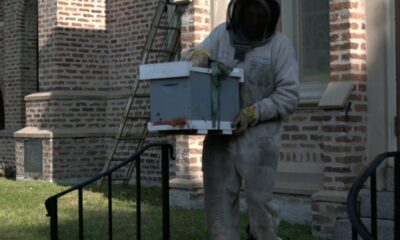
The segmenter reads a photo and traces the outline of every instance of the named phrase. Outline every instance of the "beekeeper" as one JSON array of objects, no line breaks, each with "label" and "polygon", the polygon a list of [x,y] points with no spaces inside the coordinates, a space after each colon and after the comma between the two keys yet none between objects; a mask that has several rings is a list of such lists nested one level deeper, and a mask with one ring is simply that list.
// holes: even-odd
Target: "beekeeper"
[{"label": "beekeeper", "polygon": [[294,50],[291,41],[281,33],[276,31],[277,24],[280,16],[280,7],[276,0],[231,0],[228,7],[227,22],[220,25],[191,53],[193,64],[199,66],[206,66],[209,58],[219,61],[230,67],[243,68],[246,81],[240,86],[240,101],[242,110],[232,124],[237,129],[233,136],[207,136],[204,142],[203,155],[203,166],[205,197],[205,207],[208,230],[213,240],[239,240],[239,195],[242,182],[244,183],[244,192],[248,210],[250,231],[248,239],[265,240],[272,240],[279,239],[277,229],[279,221],[278,210],[271,202],[280,148],[280,138],[281,120],[293,112],[297,106],[299,98],[298,89],[299,82],[298,75],[298,66]]}]

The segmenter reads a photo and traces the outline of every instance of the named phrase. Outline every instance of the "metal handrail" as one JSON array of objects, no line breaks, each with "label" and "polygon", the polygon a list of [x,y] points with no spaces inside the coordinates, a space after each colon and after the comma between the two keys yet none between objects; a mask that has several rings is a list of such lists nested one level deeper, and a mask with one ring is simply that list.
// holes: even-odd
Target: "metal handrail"
[{"label": "metal handrail", "polygon": [[141,223],[140,219],[141,215],[140,194],[140,157],[147,149],[154,147],[162,147],[162,175],[163,209],[163,239],[169,239],[169,200],[168,202],[169,188],[168,184],[169,178],[169,158],[174,159],[173,146],[170,144],[150,144],[143,147],[125,161],[96,176],[57,194],[50,197],[45,201],[45,205],[49,218],[50,216],[50,234],[51,240],[58,240],[58,211],[57,204],[59,198],[71,192],[78,191],[79,230],[79,239],[84,240],[83,227],[83,188],[91,184],[104,177],[108,177],[108,194],[109,238],[111,240],[113,236],[112,231],[112,173],[113,173],[125,166],[132,161],[137,161],[136,171],[137,202],[136,206],[137,214],[137,239],[140,239],[141,229]]},{"label": "metal handrail", "polygon": [[[388,158],[395,157],[395,165],[394,169],[395,175],[395,204],[394,209],[395,213],[394,240],[400,240],[400,193],[399,189],[400,185],[400,152],[388,152],[378,155],[373,161],[356,180],[350,190],[347,199],[347,208],[348,216],[352,225],[352,239],[356,240],[358,234],[365,240],[376,240],[378,235],[377,220],[377,208],[376,173],[377,168]],[[371,184],[370,190],[371,208],[371,232],[369,232],[360,218],[360,214],[358,210],[358,196],[360,191],[364,186],[368,178],[370,178]]]}]

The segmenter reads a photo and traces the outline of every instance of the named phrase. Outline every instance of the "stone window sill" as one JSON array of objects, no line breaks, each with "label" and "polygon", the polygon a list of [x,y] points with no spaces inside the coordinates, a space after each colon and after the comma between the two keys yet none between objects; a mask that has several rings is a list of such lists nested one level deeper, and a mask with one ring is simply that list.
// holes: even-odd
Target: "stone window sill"
[{"label": "stone window sill", "polygon": [[313,105],[318,106],[318,104],[322,97],[329,83],[329,81],[316,81],[314,82],[310,82],[302,83],[300,86],[300,91],[299,89],[300,97],[300,106],[304,106]]}]

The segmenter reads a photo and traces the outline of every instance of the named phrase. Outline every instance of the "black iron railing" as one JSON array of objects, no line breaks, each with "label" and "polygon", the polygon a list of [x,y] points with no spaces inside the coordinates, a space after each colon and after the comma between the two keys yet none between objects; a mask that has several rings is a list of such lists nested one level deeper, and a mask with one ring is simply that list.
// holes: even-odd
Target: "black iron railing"
[{"label": "black iron railing", "polygon": [[140,170],[140,158],[143,153],[150,148],[157,147],[161,147],[162,155],[161,154],[162,168],[162,209],[163,217],[162,215],[163,227],[163,240],[168,240],[170,236],[169,199],[169,158],[174,158],[172,145],[168,144],[150,144],[152,145],[147,145],[142,148],[133,155],[123,162],[105,172],[98,175],[82,183],[72,187],[62,192],[52,196],[46,200],[45,204],[50,220],[50,232],[51,240],[58,240],[58,199],[63,196],[74,191],[78,191],[78,209],[79,217],[78,221],[79,231],[79,238],[80,240],[84,239],[83,207],[83,188],[95,182],[101,178],[106,177],[108,184],[108,239],[113,239],[112,208],[112,174],[132,161],[136,161],[136,189],[137,187],[136,202],[137,219],[136,228],[137,228],[136,235],[137,240],[141,239],[141,193]]},{"label": "black iron railing", "polygon": [[[366,169],[361,176],[359,176],[353,185],[349,193],[347,200],[347,210],[349,218],[352,224],[352,239],[356,240],[359,234],[364,240],[374,240],[378,239],[378,230],[377,207],[377,197],[376,174],[377,169],[386,159],[394,158],[394,182],[395,186],[394,193],[394,240],[400,240],[400,152],[389,152],[377,156],[371,164]],[[370,232],[361,220],[358,205],[358,196],[360,191],[364,186],[368,178],[370,178],[370,202],[371,211]]]}]

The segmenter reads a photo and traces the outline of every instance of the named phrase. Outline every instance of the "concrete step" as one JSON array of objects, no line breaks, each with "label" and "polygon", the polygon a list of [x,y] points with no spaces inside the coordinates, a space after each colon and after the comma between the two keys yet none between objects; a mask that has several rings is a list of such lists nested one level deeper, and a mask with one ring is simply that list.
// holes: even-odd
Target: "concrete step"
[{"label": "concrete step", "polygon": [[[338,240],[348,240],[352,239],[351,224],[349,220],[350,219],[338,219],[336,223],[335,234],[335,239]],[[390,220],[378,220],[378,240],[393,240],[394,238],[394,221]],[[370,230],[370,219],[364,218],[362,218],[363,223],[364,223],[368,230]],[[359,235],[358,239],[362,240],[362,239]]]},{"label": "concrete step", "polygon": [[387,191],[391,191],[392,193],[394,190],[394,168],[393,166],[389,166],[388,168],[387,166],[386,173],[386,187]]},{"label": "concrete step", "polygon": [[[377,213],[378,219],[394,220],[394,192],[377,192]],[[360,209],[360,213],[361,217],[367,217],[367,218],[371,216],[370,211],[370,191],[368,190],[362,190],[360,193],[360,202],[361,204]]]}]

